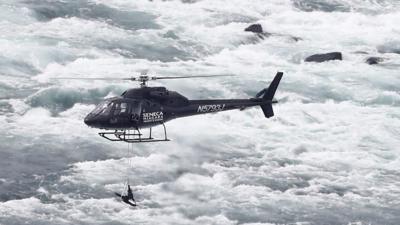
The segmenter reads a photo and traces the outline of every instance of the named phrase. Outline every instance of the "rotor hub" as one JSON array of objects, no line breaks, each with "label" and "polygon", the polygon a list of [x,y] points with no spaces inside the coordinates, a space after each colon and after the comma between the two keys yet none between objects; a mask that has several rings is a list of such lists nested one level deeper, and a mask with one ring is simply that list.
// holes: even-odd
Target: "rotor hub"
[{"label": "rotor hub", "polygon": [[140,86],[142,87],[146,87],[147,85],[147,81],[151,80],[149,79],[151,78],[147,75],[141,75],[136,79],[140,82]]}]

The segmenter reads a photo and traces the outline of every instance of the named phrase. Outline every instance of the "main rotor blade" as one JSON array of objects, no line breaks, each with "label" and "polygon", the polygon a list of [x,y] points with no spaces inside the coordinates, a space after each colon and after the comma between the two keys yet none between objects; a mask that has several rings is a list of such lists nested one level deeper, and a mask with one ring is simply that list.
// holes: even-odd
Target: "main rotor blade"
[{"label": "main rotor blade", "polygon": [[171,76],[155,77],[151,77],[151,80],[168,79],[174,79],[189,78],[193,78],[210,77],[221,77],[232,76],[236,76],[234,75],[196,75],[192,76]]},{"label": "main rotor blade", "polygon": [[116,80],[137,81],[145,83],[150,80],[169,79],[175,79],[190,78],[219,77],[236,76],[234,75],[204,75],[184,76],[165,76],[157,77],[159,76],[150,77],[146,75],[140,75],[142,76],[134,77],[117,78],[103,77],[92,77],[94,78],[88,77],[89,78],[81,77],[60,77],[50,78],[48,79],[55,80],[103,80],[107,80],[111,81]]},{"label": "main rotor blade", "polygon": [[89,78],[85,78],[69,77],[58,77],[54,78],[50,78],[48,79],[61,80],[127,80],[134,81],[138,78],[133,77],[127,78],[111,78],[101,77]]},{"label": "main rotor blade", "polygon": [[30,79],[33,77],[21,75],[16,75],[4,74],[0,74],[0,77],[7,77],[21,79]]}]

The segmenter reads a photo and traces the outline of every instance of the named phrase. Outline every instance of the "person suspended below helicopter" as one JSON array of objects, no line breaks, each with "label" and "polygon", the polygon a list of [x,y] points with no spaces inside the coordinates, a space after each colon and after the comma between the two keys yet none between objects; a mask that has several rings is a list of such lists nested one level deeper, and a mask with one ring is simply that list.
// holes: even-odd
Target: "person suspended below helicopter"
[{"label": "person suspended below helicopter", "polygon": [[120,194],[115,192],[115,196],[116,195],[121,198],[122,201],[127,204],[134,207],[137,206],[136,202],[133,196],[133,193],[129,184],[127,182],[125,190]]},{"label": "person suspended below helicopter", "polygon": [[115,196],[116,195],[121,198],[122,201],[127,204],[134,207],[137,206],[136,201],[133,196],[133,194],[132,190],[130,186],[130,180],[129,175],[131,167],[132,169],[132,164],[131,159],[133,152],[133,145],[132,143],[128,143],[128,148],[126,160],[127,160],[126,175],[126,181],[124,187],[124,188],[121,194],[115,192]]}]

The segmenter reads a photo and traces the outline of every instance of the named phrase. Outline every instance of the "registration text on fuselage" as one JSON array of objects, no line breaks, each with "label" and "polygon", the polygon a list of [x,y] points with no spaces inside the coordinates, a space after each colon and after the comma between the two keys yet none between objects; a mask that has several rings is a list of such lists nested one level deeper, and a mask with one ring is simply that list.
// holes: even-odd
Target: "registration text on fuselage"
[{"label": "registration text on fuselage", "polygon": [[208,105],[199,105],[197,112],[201,113],[216,112],[224,110],[225,106],[225,104],[212,104]]}]

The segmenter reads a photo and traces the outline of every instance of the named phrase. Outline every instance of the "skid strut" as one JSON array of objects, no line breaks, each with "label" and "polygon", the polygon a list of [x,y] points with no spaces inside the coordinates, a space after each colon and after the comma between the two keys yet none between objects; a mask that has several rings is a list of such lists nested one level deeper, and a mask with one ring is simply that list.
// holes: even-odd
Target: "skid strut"
[{"label": "skid strut", "polygon": [[100,132],[99,135],[104,138],[110,141],[122,141],[130,143],[138,143],[153,142],[170,141],[167,137],[167,132],[164,123],[162,123],[162,124],[164,131],[164,138],[160,139],[154,138],[152,136],[152,128],[149,128],[149,134],[147,137],[143,137],[143,135],[140,130],[141,129],[123,130],[116,130],[112,132]]}]

